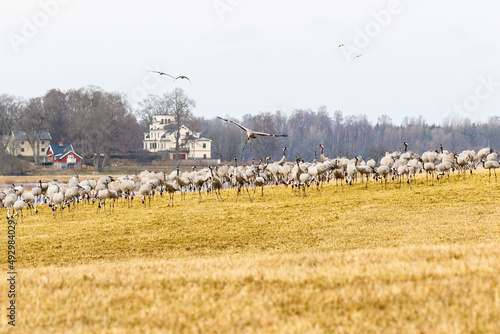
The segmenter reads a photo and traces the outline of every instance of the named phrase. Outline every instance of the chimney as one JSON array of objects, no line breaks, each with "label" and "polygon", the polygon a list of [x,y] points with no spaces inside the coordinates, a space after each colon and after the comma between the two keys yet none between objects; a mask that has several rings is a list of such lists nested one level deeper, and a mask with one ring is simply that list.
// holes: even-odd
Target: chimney
[{"label": "chimney", "polygon": [[61,140],[59,143],[59,146],[63,146],[63,142]]}]

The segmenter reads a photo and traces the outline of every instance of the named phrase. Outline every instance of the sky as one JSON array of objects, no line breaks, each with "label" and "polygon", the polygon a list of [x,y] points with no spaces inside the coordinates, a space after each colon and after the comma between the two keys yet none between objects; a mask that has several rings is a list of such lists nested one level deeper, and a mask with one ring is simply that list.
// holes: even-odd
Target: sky
[{"label": "sky", "polygon": [[[451,117],[468,118],[472,121],[487,121],[488,117],[500,115],[500,20],[496,17],[500,11],[500,2],[493,0],[472,1],[468,0],[385,0],[381,1],[321,0],[300,1],[296,0],[194,0],[174,1],[144,0],[140,1],[120,0],[32,0],[14,1],[0,0],[2,4],[0,34],[1,68],[0,93],[30,98],[42,96],[50,89],[70,90],[92,85],[107,91],[124,93],[133,108],[148,94],[162,95],[179,87],[197,104],[193,115],[208,118],[227,115],[241,119],[243,115],[280,110],[289,115],[296,109],[316,110],[324,105],[331,114],[340,109],[345,116],[364,114],[374,124],[380,115],[389,115],[395,124],[400,124],[404,117],[423,116],[428,123],[440,124]],[[175,76],[187,75],[191,81],[160,76],[149,70],[159,70]]]}]

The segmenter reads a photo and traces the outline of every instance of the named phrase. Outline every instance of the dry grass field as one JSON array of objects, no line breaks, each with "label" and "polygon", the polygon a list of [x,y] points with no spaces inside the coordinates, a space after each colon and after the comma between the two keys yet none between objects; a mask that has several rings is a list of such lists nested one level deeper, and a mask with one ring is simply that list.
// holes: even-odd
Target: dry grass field
[{"label": "dry grass field", "polygon": [[[168,196],[156,197],[145,207],[137,197],[131,209],[125,201],[116,203],[112,214],[103,210],[97,213],[97,205],[85,204],[54,219],[49,207],[42,207],[39,213],[18,220],[17,239],[17,267],[19,271],[17,331],[28,333],[138,333],[161,332],[238,333],[242,332],[277,333],[492,333],[500,330],[500,183],[489,182],[487,173],[481,172],[460,180],[456,175],[432,187],[425,185],[425,176],[410,188],[404,183],[401,188],[391,183],[385,191],[371,180],[367,190],[358,184],[337,189],[332,182],[319,191],[311,187],[306,198],[283,186],[264,188],[265,198],[260,198],[258,189],[253,202],[243,193],[236,204],[236,190],[223,191],[224,202],[218,202],[214,194],[203,194],[203,202],[198,202],[198,194],[187,194],[185,201],[175,194],[175,207],[167,207]],[[7,226],[2,224],[0,241],[2,272],[0,291],[3,312],[0,331],[9,333],[6,317],[7,297]]]}]

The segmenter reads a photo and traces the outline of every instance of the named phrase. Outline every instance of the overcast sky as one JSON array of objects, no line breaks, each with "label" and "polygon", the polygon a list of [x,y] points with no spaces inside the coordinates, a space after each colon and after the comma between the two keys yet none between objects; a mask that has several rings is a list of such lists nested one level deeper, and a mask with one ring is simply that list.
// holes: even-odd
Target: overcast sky
[{"label": "overcast sky", "polygon": [[[298,108],[317,110],[322,105],[331,113],[339,109],[346,115],[366,114],[373,123],[379,115],[388,114],[397,125],[406,116],[423,115],[428,122],[441,124],[445,117],[453,115],[484,121],[490,116],[500,114],[500,19],[500,1],[445,0],[441,1],[407,0],[362,1],[207,0],[161,1],[33,0],[13,1],[1,0],[1,69],[0,92],[28,98],[44,95],[51,88],[65,90],[94,85],[108,91],[125,93],[133,107],[146,94],[162,94],[180,86],[196,102],[195,115],[208,118],[227,115],[238,117],[248,113],[283,111],[288,114]],[[173,75],[187,75],[193,83],[156,76],[148,69],[160,70]]]}]

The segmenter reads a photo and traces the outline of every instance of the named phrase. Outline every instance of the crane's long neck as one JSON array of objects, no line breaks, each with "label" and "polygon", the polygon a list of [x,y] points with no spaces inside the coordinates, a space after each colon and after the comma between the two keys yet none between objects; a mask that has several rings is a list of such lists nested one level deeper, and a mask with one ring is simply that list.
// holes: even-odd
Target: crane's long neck
[{"label": "crane's long neck", "polygon": [[264,172],[266,170],[267,170],[269,163],[270,157],[267,157],[266,159],[266,163],[263,167]]},{"label": "crane's long neck", "polygon": [[299,161],[301,160],[297,159],[296,160],[298,171],[299,174],[302,174],[303,172],[300,166]]}]

